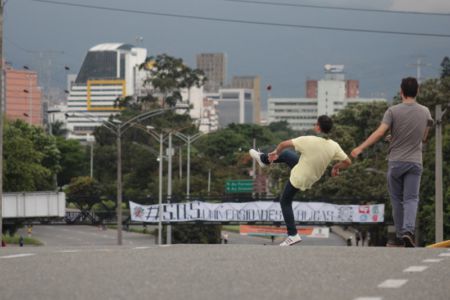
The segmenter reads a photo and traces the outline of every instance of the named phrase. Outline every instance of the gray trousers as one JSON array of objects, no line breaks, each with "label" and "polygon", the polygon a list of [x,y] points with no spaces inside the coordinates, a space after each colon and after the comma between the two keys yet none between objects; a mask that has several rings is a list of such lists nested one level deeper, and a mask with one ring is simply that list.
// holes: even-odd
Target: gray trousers
[{"label": "gray trousers", "polygon": [[412,162],[393,161],[389,161],[388,166],[387,180],[390,197],[393,210],[393,217],[395,225],[397,237],[401,237],[404,233],[408,232],[414,234],[415,230],[415,224],[419,200],[420,181],[423,168],[421,164]]}]

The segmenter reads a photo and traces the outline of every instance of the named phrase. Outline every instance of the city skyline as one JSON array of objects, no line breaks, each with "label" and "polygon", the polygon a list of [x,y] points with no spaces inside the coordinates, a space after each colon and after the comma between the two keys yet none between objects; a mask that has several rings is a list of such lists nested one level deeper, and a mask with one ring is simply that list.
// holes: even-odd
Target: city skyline
[{"label": "city skyline", "polygon": [[[447,13],[447,15],[430,15],[342,10],[328,8],[294,7],[282,6],[277,3],[268,4],[218,0],[166,1],[158,0],[151,3],[144,3],[134,0],[124,3],[116,0],[108,1],[108,7],[124,11],[113,11],[100,8],[107,6],[105,1],[78,1],[69,3],[99,7],[76,7],[47,2],[29,0],[9,1],[5,7],[5,57],[16,69],[26,65],[39,71],[45,88],[52,87],[65,88],[67,72],[63,66],[70,66],[72,73],[77,73],[82,63],[84,55],[90,47],[105,42],[130,43],[148,49],[150,55],[165,53],[180,58],[194,68],[196,55],[202,53],[225,53],[228,58],[228,82],[235,76],[258,75],[261,79],[261,97],[264,109],[268,96],[264,88],[268,85],[272,86],[271,97],[303,97],[305,93],[305,82],[309,79],[321,79],[324,64],[345,64],[346,78],[359,80],[361,97],[384,97],[390,100],[398,91],[401,77],[416,75],[418,59],[421,59],[421,72],[424,79],[439,77],[440,63],[445,56],[450,56],[450,37],[422,36],[417,33],[445,35],[450,25],[450,3],[443,0],[430,1],[424,4],[420,1],[382,0],[362,4],[358,1],[346,0],[338,1],[315,1],[314,4],[385,10]],[[256,24],[246,24],[216,20],[187,19],[179,16],[192,16],[231,20],[246,20]],[[273,24],[290,24],[310,26],[315,28],[290,28]],[[354,32],[335,29],[346,28],[361,30],[373,30],[382,32]],[[390,31],[414,34],[389,34]],[[160,12],[160,16],[147,13]]]}]

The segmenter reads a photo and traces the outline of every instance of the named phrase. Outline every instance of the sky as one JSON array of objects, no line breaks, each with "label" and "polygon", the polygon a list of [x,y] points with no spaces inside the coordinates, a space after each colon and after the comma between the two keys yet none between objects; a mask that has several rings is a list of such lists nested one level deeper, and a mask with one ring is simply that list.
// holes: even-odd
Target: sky
[{"label": "sky", "polygon": [[[63,66],[70,66],[70,73],[77,73],[89,48],[101,43],[116,42],[136,44],[147,49],[150,56],[164,53],[183,59],[190,67],[195,67],[195,57],[197,53],[225,52],[228,60],[228,80],[233,76],[259,75],[261,79],[263,108],[268,96],[264,88],[271,84],[271,97],[305,97],[305,80],[323,78],[323,65],[328,64],[345,64],[346,79],[360,80],[360,97],[384,97],[390,100],[398,92],[401,78],[408,76],[416,76],[417,70],[415,65],[419,57],[423,64],[421,71],[423,79],[439,77],[441,60],[450,54],[450,0],[374,0],[370,1],[344,0],[264,0],[252,1],[200,0],[51,0],[55,2],[111,8],[122,11],[70,6],[32,0],[8,0],[5,5],[4,20],[4,58],[16,68],[26,65],[39,71],[42,85],[64,90],[67,72]],[[439,13],[447,15],[402,14],[306,7],[299,7],[294,4],[382,10]],[[408,35],[380,33],[379,31],[436,34],[448,37]],[[378,32],[362,32],[335,30],[329,28],[345,28]],[[180,18],[172,15],[193,16],[201,18]],[[330,29],[317,29],[323,26]]]}]

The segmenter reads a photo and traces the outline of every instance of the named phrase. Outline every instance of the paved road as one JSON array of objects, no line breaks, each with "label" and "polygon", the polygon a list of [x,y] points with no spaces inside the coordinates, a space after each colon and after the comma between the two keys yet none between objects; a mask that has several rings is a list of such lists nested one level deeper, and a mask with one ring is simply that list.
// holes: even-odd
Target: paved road
[{"label": "paved road", "polygon": [[374,300],[422,299],[445,300],[450,299],[450,252],[446,249],[409,249],[305,246],[287,247],[252,245],[174,245],[163,247],[158,246],[138,247],[122,246],[86,247],[68,247],[60,248],[50,247],[4,248],[0,251],[0,287],[1,299],[158,299],[182,300],[269,299],[353,300],[357,299]]},{"label": "paved road", "polygon": [[[57,247],[72,246],[91,246],[116,245],[117,241],[117,230],[113,229],[101,230],[97,227],[93,226],[75,225],[38,225],[33,227],[32,236],[44,243],[45,246],[53,246]],[[155,240],[154,236],[123,231],[123,244],[133,246],[146,246],[155,244]],[[261,237],[249,236],[242,236],[238,233],[228,232],[230,244],[248,244],[263,245],[272,243],[270,239]],[[329,238],[312,238],[304,237],[303,245],[321,245],[344,246],[345,242],[335,234],[331,233]],[[26,227],[18,231],[20,235],[27,236]],[[279,244],[284,239],[278,238],[274,240],[274,244]],[[153,227],[149,226],[148,228],[150,231]]]},{"label": "paved road", "polygon": [[[117,245],[117,230],[111,229],[102,230],[96,226],[78,225],[37,225],[33,227],[32,236],[44,243],[45,246],[88,246]],[[155,243],[153,236],[123,231],[123,245],[138,246],[147,246]],[[25,228],[22,228],[19,233],[26,237],[27,233]]]}]

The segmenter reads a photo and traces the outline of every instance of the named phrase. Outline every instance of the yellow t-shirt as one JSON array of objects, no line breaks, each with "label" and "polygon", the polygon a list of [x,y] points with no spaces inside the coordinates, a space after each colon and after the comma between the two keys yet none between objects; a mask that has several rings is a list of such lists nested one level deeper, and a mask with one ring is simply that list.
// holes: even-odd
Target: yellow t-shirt
[{"label": "yellow t-shirt", "polygon": [[291,140],[296,150],[301,153],[299,161],[291,170],[290,181],[293,186],[303,191],[310,188],[317,181],[318,181],[325,171],[331,161],[341,161],[347,159],[346,153],[341,149],[340,145],[333,140],[315,136],[302,136]]}]

